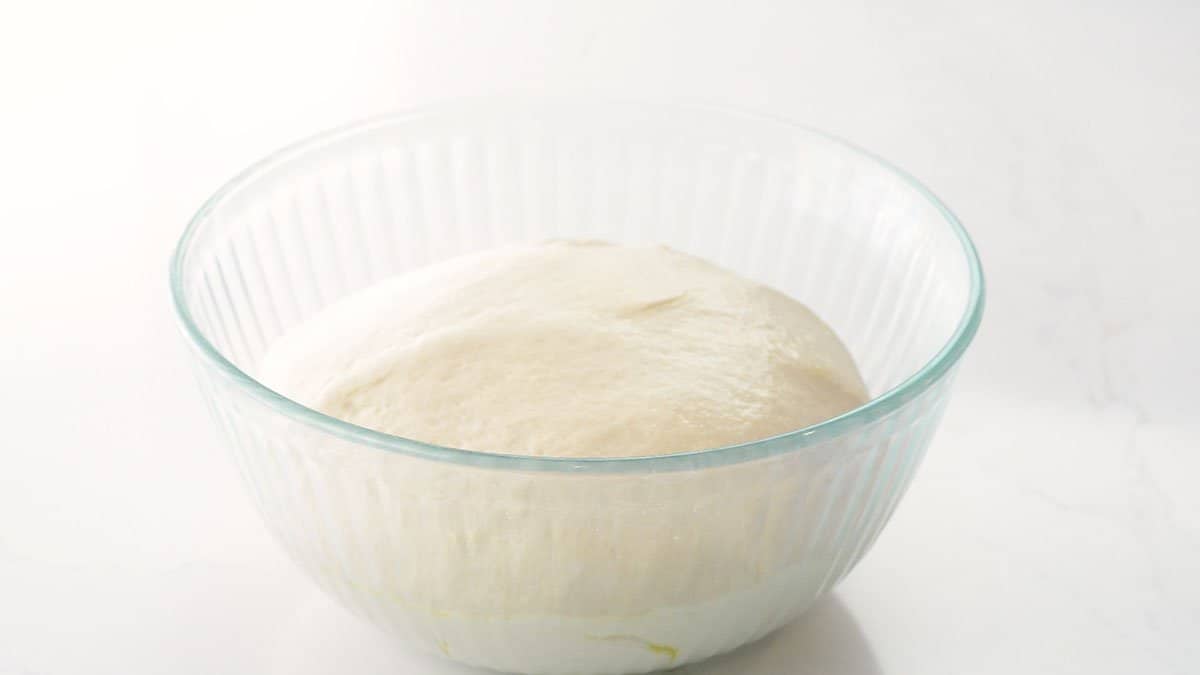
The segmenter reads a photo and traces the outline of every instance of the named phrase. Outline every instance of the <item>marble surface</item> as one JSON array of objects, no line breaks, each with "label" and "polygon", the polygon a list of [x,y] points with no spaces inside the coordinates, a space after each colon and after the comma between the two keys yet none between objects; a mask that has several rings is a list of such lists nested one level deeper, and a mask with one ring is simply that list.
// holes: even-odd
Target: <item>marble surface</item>
[{"label": "marble surface", "polygon": [[227,176],[281,143],[343,121],[420,102],[482,91],[554,88],[728,103],[800,119],[866,146],[910,170],[950,204],[975,236],[989,276],[989,309],[939,434],[907,497],[873,551],[837,591],[802,620],[760,644],[683,673],[883,675],[988,673],[1200,673],[1200,398],[1198,394],[1200,196],[1200,6],[1183,1],[958,3],[916,0],[880,10],[869,3],[519,2],[507,3],[213,1],[191,5],[115,0],[109,3],[28,3],[0,22],[1,125],[0,402],[4,467],[0,472],[0,673],[469,673],[407,653],[318,594],[277,550],[251,510],[201,408],[169,312],[164,277],[168,252],[189,214]]}]

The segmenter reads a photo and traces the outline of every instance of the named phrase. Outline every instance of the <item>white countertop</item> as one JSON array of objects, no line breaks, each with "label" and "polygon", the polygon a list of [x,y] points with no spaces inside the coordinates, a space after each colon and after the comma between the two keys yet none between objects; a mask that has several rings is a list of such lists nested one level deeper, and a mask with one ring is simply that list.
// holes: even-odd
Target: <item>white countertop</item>
[{"label": "white countertop", "polygon": [[276,549],[243,494],[199,402],[170,316],[165,276],[168,251],[189,215],[227,176],[281,143],[347,120],[419,102],[484,91],[547,87],[729,103],[803,120],[872,149],[911,171],[954,207],[982,251],[991,294],[982,330],[959,375],[956,398],[908,495],[873,551],[838,590],[802,620],[759,645],[683,672],[761,675],[946,675],[1004,673],[1200,673],[1200,429],[1199,396],[1200,292],[1200,5],[1184,2],[908,2],[899,10],[871,11],[856,1],[818,9],[788,2],[705,3],[390,3],[354,0],[321,9],[294,2],[218,0],[186,6],[121,0],[109,3],[39,4],[0,21],[0,187],[0,354],[3,468],[0,472],[0,673],[470,673],[407,653],[323,597]]}]

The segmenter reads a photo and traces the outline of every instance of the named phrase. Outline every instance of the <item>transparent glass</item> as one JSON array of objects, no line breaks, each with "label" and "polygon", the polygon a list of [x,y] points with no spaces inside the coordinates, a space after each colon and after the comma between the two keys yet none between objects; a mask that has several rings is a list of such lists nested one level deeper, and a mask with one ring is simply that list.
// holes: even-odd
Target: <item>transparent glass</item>
[{"label": "transparent glass", "polygon": [[[170,272],[174,301],[211,412],[222,428],[242,477],[271,532],[308,575],[350,608],[413,645],[469,664],[520,673],[634,673],[678,666],[738,647],[790,621],[845,576],[872,545],[912,478],[945,406],[955,365],[976,331],[982,311],[983,285],[977,255],[959,223],[927,190],[893,167],[834,138],[784,122],[709,108],[592,101],[485,100],[453,103],[354,124],[282,150],[231,181],[203,206],[182,237]],[[782,290],[811,306],[848,344],[875,398],[858,409],[814,426],[756,442],[667,456],[583,459],[516,457],[434,446],[361,428],[301,406],[254,380],[256,364],[273,340],[329,303],[381,279],[448,257],[510,242],[550,238],[665,243]]]}]

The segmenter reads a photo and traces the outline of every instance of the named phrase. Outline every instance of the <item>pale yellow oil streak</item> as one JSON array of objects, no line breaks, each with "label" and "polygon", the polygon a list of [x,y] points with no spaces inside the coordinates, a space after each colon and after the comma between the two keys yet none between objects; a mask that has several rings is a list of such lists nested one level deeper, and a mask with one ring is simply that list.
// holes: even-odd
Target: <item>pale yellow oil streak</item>
[{"label": "pale yellow oil streak", "polygon": [[632,642],[642,646],[654,653],[666,656],[668,660],[667,665],[668,667],[674,664],[678,657],[678,649],[670,645],[660,643],[656,643],[633,635],[610,635],[606,636],[586,635],[588,639],[604,641],[619,641]]}]

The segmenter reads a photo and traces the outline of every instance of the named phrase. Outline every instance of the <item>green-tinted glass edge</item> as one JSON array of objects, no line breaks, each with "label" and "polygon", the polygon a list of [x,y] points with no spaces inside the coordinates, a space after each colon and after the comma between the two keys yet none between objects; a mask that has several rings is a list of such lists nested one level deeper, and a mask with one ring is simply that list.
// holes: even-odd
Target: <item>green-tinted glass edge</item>
[{"label": "green-tinted glass edge", "polygon": [[462,99],[362,120],[320,133],[284,147],[247,168],[225,184],[205,202],[190,220],[172,254],[169,275],[173,309],[184,335],[207,363],[246,393],[287,416],[345,440],[393,452],[484,468],[530,471],[613,473],[642,473],[683,470],[738,463],[803,450],[863,426],[895,410],[933,385],[958,361],[978,330],[984,306],[985,286],[981,264],[974,243],[956,216],[925,186],[903,170],[884,159],[845,140],[793,122],[764,115],[716,106],[673,104],[680,110],[703,110],[781,126],[823,138],[872,161],[897,176],[935,207],[958,238],[968,262],[970,282],[968,305],[949,341],[918,371],[894,387],[857,408],[814,425],[764,439],[728,446],[667,455],[591,458],[542,457],[489,453],[435,445],[368,429],[313,410],[266,387],[225,358],[200,331],[187,306],[182,285],[182,271],[191,244],[207,215],[233,191],[265,172],[310,149],[371,128],[444,111],[513,100],[509,99]]}]

